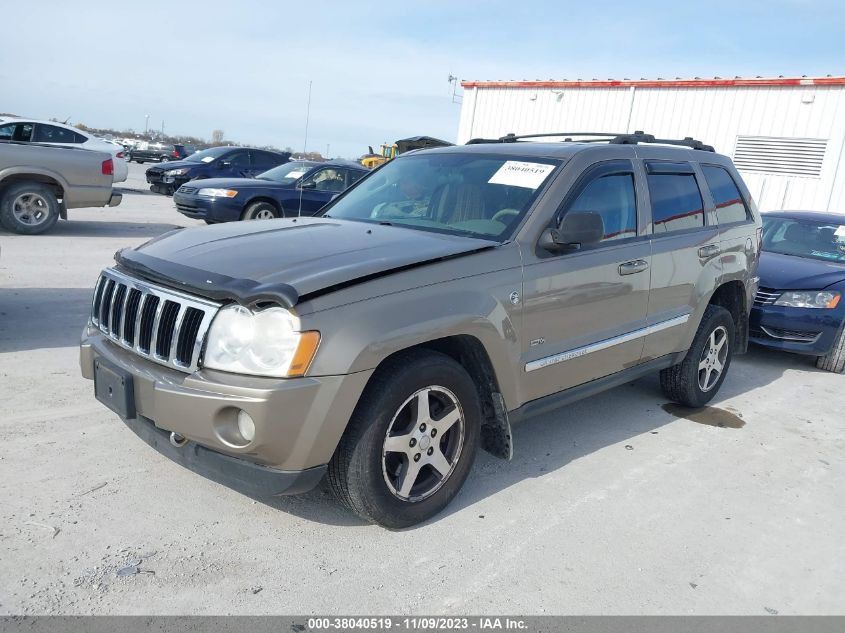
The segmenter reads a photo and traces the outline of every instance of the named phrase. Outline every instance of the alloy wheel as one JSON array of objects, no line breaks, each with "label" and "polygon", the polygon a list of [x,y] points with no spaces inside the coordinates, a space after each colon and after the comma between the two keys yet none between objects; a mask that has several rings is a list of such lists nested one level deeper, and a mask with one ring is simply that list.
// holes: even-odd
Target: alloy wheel
[{"label": "alloy wheel", "polygon": [[724,326],[718,326],[710,335],[700,357],[698,368],[698,386],[704,392],[710,391],[717,383],[724,370],[728,354],[728,332]]},{"label": "alloy wheel", "polygon": [[417,502],[426,499],[442,487],[451,476],[461,456],[463,448],[466,426],[463,411],[457,398],[450,390],[439,386],[430,386],[415,392],[399,408],[392,419],[383,442],[382,457],[382,470],[385,481],[391,493],[402,501]]}]

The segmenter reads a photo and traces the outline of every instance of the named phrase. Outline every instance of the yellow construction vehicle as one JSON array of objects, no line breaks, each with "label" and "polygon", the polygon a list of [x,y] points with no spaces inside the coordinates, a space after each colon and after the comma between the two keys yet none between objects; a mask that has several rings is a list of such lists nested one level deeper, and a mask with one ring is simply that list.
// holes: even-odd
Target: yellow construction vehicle
[{"label": "yellow construction vehicle", "polygon": [[396,157],[398,152],[398,148],[396,144],[382,144],[380,147],[380,154],[374,153],[372,146],[369,147],[369,153],[360,158],[361,164],[369,169],[374,168]]},{"label": "yellow construction vehicle", "polygon": [[380,145],[380,153],[374,153],[372,146],[369,146],[369,153],[362,156],[359,160],[366,167],[370,169],[374,168],[406,152],[414,150],[448,146],[453,144],[447,141],[427,136],[416,136],[398,140],[392,144],[384,144]]}]

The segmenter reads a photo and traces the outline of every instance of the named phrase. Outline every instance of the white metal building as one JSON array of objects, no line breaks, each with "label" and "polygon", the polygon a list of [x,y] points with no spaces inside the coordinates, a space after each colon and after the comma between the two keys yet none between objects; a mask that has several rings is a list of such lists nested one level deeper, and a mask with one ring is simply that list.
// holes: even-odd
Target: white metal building
[{"label": "white metal building", "polygon": [[565,81],[463,81],[464,92],[457,143],[478,137],[495,138],[511,132],[518,134],[554,132],[630,132],[641,130],[661,138],[680,138],[691,136],[715,147],[716,151],[732,157],[761,210],[798,209],[845,212],[845,77],[732,79]]}]

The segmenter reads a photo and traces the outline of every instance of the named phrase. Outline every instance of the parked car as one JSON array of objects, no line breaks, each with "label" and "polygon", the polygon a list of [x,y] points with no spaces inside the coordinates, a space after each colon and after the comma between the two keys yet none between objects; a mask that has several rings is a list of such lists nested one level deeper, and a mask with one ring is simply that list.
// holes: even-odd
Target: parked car
[{"label": "parked car", "polygon": [[149,145],[147,149],[129,149],[127,159],[130,162],[136,162],[140,164],[147,162],[165,162],[182,160],[195,153],[196,149],[193,146],[180,144],[171,144],[169,145]]},{"label": "parked car", "polygon": [[55,122],[18,118],[7,118],[0,125],[0,141],[8,141],[27,142],[74,147],[81,147],[87,149],[106,152],[112,155],[114,164],[114,173],[113,182],[122,182],[126,180],[128,173],[128,168],[126,164],[124,150],[121,146],[70,126]]},{"label": "parked car", "polygon": [[8,230],[22,234],[40,234],[52,228],[60,217],[66,219],[68,208],[114,206],[121,202],[122,196],[112,190],[114,160],[110,153],[71,147],[53,146],[14,141],[0,142],[0,223]]},{"label": "parked car", "polygon": [[291,153],[283,153],[239,147],[217,147],[194,153],[182,160],[169,162],[166,166],[151,167],[146,172],[146,178],[152,191],[171,196],[174,191],[187,182],[195,179],[216,178],[251,178],[281,164],[288,162]]},{"label": "parked car", "polygon": [[[749,308],[755,293],[761,219],[732,161],[691,138],[660,146],[652,136],[639,133],[592,142],[531,143],[515,137],[410,153],[394,159],[330,202],[318,217],[184,229],[115,255],[118,267],[105,269],[95,287],[91,317],[81,343],[81,371],[94,382],[94,394],[146,442],[182,465],[256,495],[303,492],[325,477],[338,498],[366,520],[397,529],[435,516],[456,495],[470,471],[478,445],[507,460],[513,452],[511,423],[657,371],[668,399],[696,408],[708,402],[724,383],[733,355],[746,350]],[[722,171],[738,190],[736,213],[720,214],[704,168]]]},{"label": "parked car", "polygon": [[188,217],[205,220],[208,224],[240,220],[268,219],[315,214],[334,197],[369,173],[361,164],[349,161],[336,160],[323,163],[308,161],[294,161],[283,164],[259,175],[253,179],[230,179],[216,178],[184,184],[174,193],[174,201],[179,212]]},{"label": "parked car", "polygon": [[845,368],[845,300],[841,299],[845,291],[845,214],[799,211],[780,211],[763,214],[763,244],[760,262],[760,288],[757,293],[751,315],[751,340],[756,344],[817,357],[816,364],[818,368],[841,373]]}]

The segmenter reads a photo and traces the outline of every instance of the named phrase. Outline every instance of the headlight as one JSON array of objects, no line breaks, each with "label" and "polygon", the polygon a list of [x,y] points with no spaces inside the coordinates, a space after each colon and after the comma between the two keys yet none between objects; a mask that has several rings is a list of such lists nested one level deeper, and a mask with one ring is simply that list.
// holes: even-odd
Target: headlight
[{"label": "headlight", "polygon": [[178,176],[186,174],[188,170],[187,168],[181,168],[179,169],[175,169],[166,171],[165,174],[167,176]]},{"label": "headlight", "polygon": [[215,197],[223,197],[232,198],[236,196],[238,192],[236,190],[232,190],[219,188],[201,188],[198,192],[198,196]]},{"label": "headlight", "polygon": [[813,308],[830,309],[834,308],[838,305],[840,298],[840,293],[836,291],[789,291],[783,293],[776,301],[773,305],[782,306],[804,308]]},{"label": "headlight", "polygon": [[316,352],[321,337],[318,331],[299,332],[299,319],[289,311],[282,308],[269,308],[256,313],[240,305],[231,305],[221,309],[214,319],[209,330],[203,366],[234,373],[276,377],[298,377],[305,374]]}]

